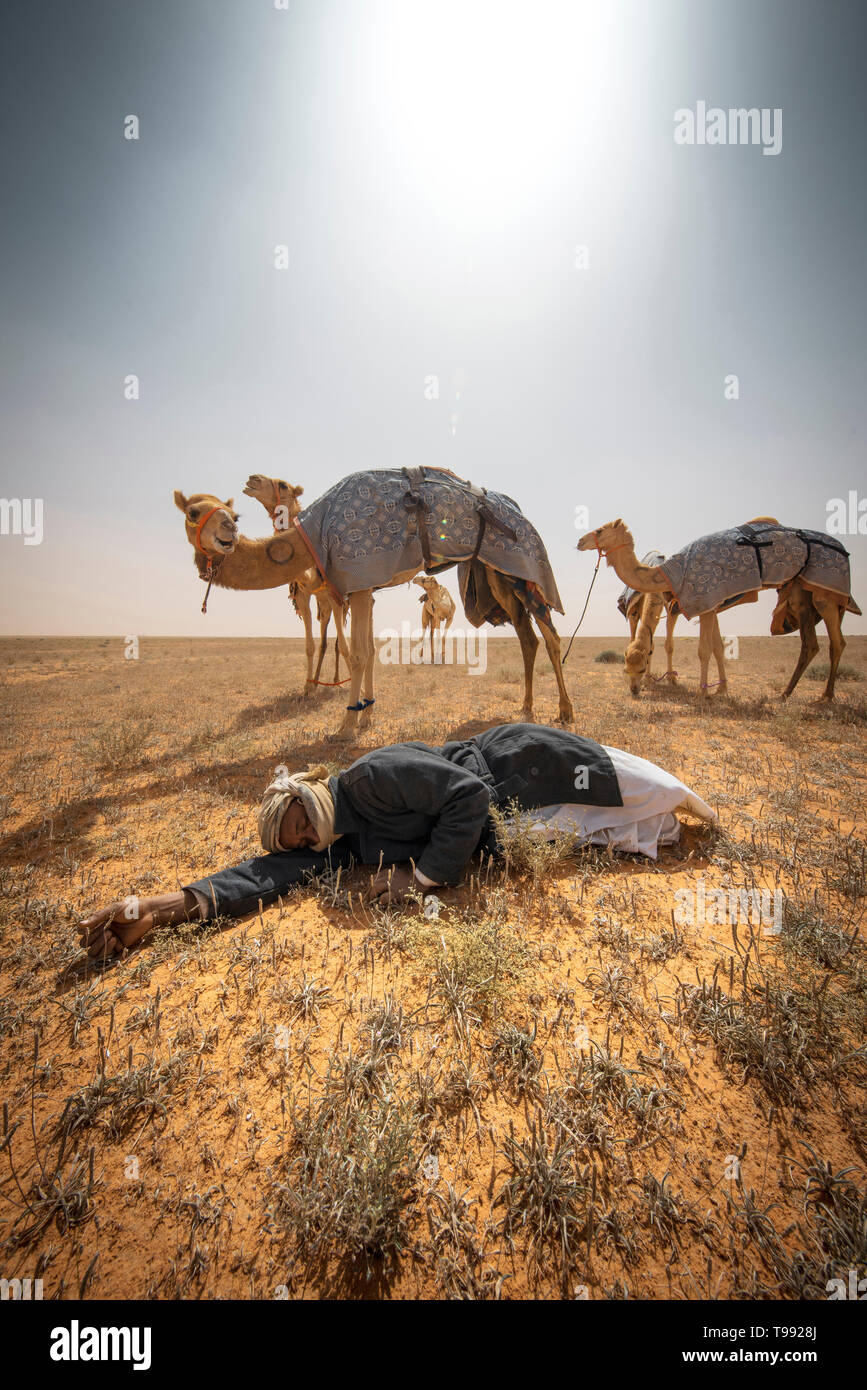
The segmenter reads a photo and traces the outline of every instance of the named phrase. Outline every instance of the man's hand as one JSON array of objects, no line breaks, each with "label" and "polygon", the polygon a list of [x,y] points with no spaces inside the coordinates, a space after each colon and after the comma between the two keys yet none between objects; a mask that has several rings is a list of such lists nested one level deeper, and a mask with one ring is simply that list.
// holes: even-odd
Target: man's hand
[{"label": "man's hand", "polygon": [[157,926],[172,925],[179,921],[196,919],[199,915],[198,905],[193,895],[182,890],[178,892],[150,898],[131,897],[111,904],[79,922],[77,927],[82,947],[91,958],[105,958],[129,948]]},{"label": "man's hand", "polygon": [[424,891],[415,878],[412,865],[390,865],[381,869],[372,880],[369,896],[370,900],[382,906],[393,904],[406,900],[413,889],[420,893]]}]

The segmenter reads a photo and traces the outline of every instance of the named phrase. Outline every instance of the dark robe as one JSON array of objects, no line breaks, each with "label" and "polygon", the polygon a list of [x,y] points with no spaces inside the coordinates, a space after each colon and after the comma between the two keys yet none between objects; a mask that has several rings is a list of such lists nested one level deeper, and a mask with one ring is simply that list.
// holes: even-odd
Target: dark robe
[{"label": "dark robe", "polygon": [[421,874],[441,885],[457,884],[476,850],[498,851],[490,815],[491,804],[504,807],[511,803],[525,810],[559,803],[620,807],[623,802],[612,762],[600,744],[565,730],[535,724],[519,723],[494,727],[468,740],[450,742],[437,749],[421,742],[408,742],[375,749],[329,780],[335,803],[335,832],[341,836],[324,854],[306,850],[285,851],[259,857],[187,886],[203,890],[223,915],[238,916],[274,901],[281,892],[310,873],[356,861],[372,865],[414,861]]}]

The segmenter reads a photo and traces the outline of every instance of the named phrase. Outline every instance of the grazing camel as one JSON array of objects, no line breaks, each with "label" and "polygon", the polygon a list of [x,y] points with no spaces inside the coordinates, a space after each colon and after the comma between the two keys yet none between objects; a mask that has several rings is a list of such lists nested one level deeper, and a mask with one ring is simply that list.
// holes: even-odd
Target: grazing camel
[{"label": "grazing camel", "polygon": [[[344,630],[349,603],[338,603],[328,592],[315,567],[310,567],[300,579],[289,584],[289,597],[304,626],[307,663],[306,696],[321,684],[319,680],[327,644],[327,635],[330,619],[334,615],[337,634],[335,641],[335,663],[333,685],[339,684],[339,664],[341,641],[348,666],[348,650]],[[276,532],[286,532],[291,520],[303,510],[298,499],[303,493],[303,487],[290,485],[282,480],[254,473],[248,480],[242,492],[258,500],[268,513]],[[315,597],[320,634],[318,656],[315,672],[313,668],[314,643],[312,630],[311,597]]]},{"label": "grazing camel", "polygon": [[[676,686],[678,673],[673,668],[674,632],[680,613],[673,598],[654,594],[643,594],[626,586],[618,599],[618,607],[627,619],[630,629],[630,642],[624,655],[624,670],[631,694],[637,698],[643,685],[653,680],[664,680]],[[650,669],[655,633],[664,607],[666,613],[665,648],[667,667],[664,677],[653,677]],[[718,660],[719,687],[720,693],[727,693],[727,682],[724,664]],[[645,565],[663,564],[665,557],[657,552],[652,552],[640,562]],[[719,644],[713,643],[717,651],[723,650],[721,638]]]},{"label": "grazing camel", "polygon": [[[628,614],[631,632],[631,639],[624,656],[624,669],[628,686],[633,697],[637,698],[643,685],[651,679],[651,667],[654,634],[664,606],[663,595],[656,593],[636,594],[636,601],[631,604]],[[674,674],[671,668],[671,656],[669,652],[669,676],[673,678]]]},{"label": "grazing camel", "polygon": [[449,591],[432,576],[415,577],[413,583],[421,586],[424,591],[419,600],[422,604],[422,655],[424,654],[425,636],[430,633],[431,663],[434,663],[434,637],[441,626],[440,643],[441,658],[444,652],[445,636],[453,620],[455,612],[455,603]]},{"label": "grazing camel", "polygon": [[551,622],[551,607],[563,611],[541,538],[510,498],[472,486],[445,469],[372,470],[347,476],[292,520],[288,532],[257,540],[239,536],[233,507],[208,494],[175,494],[175,502],[185,514],[186,530],[200,576],[219,586],[242,589],[269,588],[299,580],[314,562],[331,595],[340,602],[350,596],[350,701],[336,737],[346,739],[371,725],[375,647],[373,631],[373,590],[407,583],[422,569],[443,569],[458,563],[464,609],[473,625],[513,623],[521,643],[525,676],[522,720],[532,720],[533,669],[538,642],[531,626],[531,615],[543,634],[559,690],[559,720],[568,724],[574,717],[561,669],[559,638]]},{"label": "grazing camel", "polygon": [[[840,627],[844,611],[862,612],[849,593],[848,565],[839,558],[848,554],[838,542],[820,532],[799,531],[781,526],[774,518],[761,517],[732,530],[741,534],[733,544],[754,549],[759,582],[708,610],[699,612],[700,624],[699,649],[702,691],[707,690],[707,673],[712,651],[722,672],[723,651],[716,612],[743,602],[757,601],[759,589],[776,588],[778,597],[771,624],[772,635],[800,630],[801,654],[782,699],[789,697],[818,648],[814,627],[820,619],[825,622],[829,638],[830,671],[822,700],[833,700],[836,673],[845,644]],[[666,567],[673,568],[685,551],[657,566],[644,566],[636,560],[633,537],[621,518],[586,534],[576,546],[581,551],[596,549],[624,582],[639,592],[661,594],[665,600],[681,603]],[[721,532],[701,539],[723,553],[732,546],[732,533]],[[841,587],[832,589],[816,581],[824,561]],[[780,541],[784,559],[777,561],[772,547]],[[771,550],[771,555],[762,562],[762,550]],[[763,574],[773,574],[775,578],[764,581]]]},{"label": "grazing camel", "polygon": [[[632,695],[637,698],[644,683],[650,679],[650,661],[653,649],[653,637],[664,607],[666,611],[666,625],[665,648],[667,660],[666,680],[675,685],[678,675],[673,668],[674,629],[681,614],[674,594],[670,589],[665,592],[636,590],[627,584],[618,601],[618,605],[625,613],[630,624],[631,640],[624,657],[625,675]],[[728,691],[724,647],[718,623],[717,610],[710,610],[703,633],[700,625],[699,654],[702,661],[702,650],[713,652],[719,676],[716,687],[721,696]],[[649,552],[640,563],[641,569],[652,569],[663,565],[666,559],[660,552]],[[702,666],[701,691],[708,694],[707,673],[709,654]],[[778,525],[773,518],[759,517],[748,523],[771,522]],[[615,564],[606,556],[607,562],[619,574]],[[579,542],[578,549],[590,549]]]},{"label": "grazing camel", "polygon": [[[666,680],[676,685],[677,675],[673,668],[673,633],[678,614],[671,603],[666,604],[661,595],[643,594],[626,586],[617,600],[617,606],[627,620],[630,630],[630,641],[624,656],[624,671],[631,694],[637,698],[643,685],[652,679],[650,668],[653,650],[653,639],[664,606],[666,609],[666,627],[665,648],[667,660]],[[652,551],[643,557],[642,564],[647,565],[661,564],[665,558],[660,552]],[[724,683],[724,670],[719,673]]]}]

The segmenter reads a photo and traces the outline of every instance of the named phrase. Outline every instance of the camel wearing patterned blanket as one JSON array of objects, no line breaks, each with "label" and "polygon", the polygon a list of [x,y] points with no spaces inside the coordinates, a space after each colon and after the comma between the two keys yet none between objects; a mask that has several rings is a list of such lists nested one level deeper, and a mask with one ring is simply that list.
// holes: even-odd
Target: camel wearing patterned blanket
[{"label": "camel wearing patterned blanket", "polygon": [[542,540],[511,498],[477,487],[442,468],[403,468],[349,474],[293,520],[297,533],[330,589],[341,598],[349,594],[352,629],[352,682],[346,716],[336,736],[345,738],[370,725],[375,651],[372,623],[372,590],[392,587],[412,579],[422,568],[433,574],[457,564],[465,613],[473,625],[513,623],[521,643],[525,677],[522,719],[532,720],[532,678],[538,641],[531,627],[531,615],[543,634],[560,695],[559,720],[571,723],[573,712],[561,670],[559,639],[551,623],[551,607],[564,611]]},{"label": "camel wearing patterned blanket", "polygon": [[838,540],[822,533],[785,527],[772,518],[757,518],[739,527],[706,536],[655,567],[641,565],[636,559],[632,535],[621,519],[587,533],[578,544],[578,550],[598,549],[625,584],[643,593],[661,593],[689,617],[700,615],[700,651],[702,689],[707,689],[707,669],[714,642],[713,626],[718,612],[741,603],[757,601],[760,588],[777,588],[778,598],[771,624],[771,635],[800,630],[801,654],[782,698],[788,698],[818,649],[814,627],[823,619],[829,636],[830,670],[822,699],[833,700],[836,674],[845,644],[841,629],[843,612],[861,613],[850,592],[848,553]]},{"label": "camel wearing patterned blanket", "polygon": [[524,721],[533,720],[533,668],[539,641],[531,627],[532,616],[543,635],[559,691],[559,721],[569,724],[574,716],[561,669],[559,638],[551,622],[551,608],[564,612],[542,539],[511,499],[460,480],[448,470],[409,468],[402,470],[375,470],[349,475],[291,520],[289,530],[259,541],[239,536],[232,506],[202,493],[188,499],[177,492],[174,500],[185,513],[188,539],[195,549],[198,572],[219,586],[265,589],[298,580],[314,564],[331,595],[339,602],[349,596],[351,628],[350,651],[351,682],[347,712],[335,737],[348,738],[371,723],[375,650],[373,631],[373,590],[409,582],[423,567],[429,574],[457,565],[465,611],[473,625],[513,623],[524,659]]}]

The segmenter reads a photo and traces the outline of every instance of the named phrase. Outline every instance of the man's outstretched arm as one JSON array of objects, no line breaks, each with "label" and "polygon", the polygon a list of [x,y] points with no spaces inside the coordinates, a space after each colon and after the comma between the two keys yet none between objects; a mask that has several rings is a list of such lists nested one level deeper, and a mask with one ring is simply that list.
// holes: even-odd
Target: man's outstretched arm
[{"label": "man's outstretched arm", "polygon": [[182,890],[153,897],[129,898],[114,902],[77,924],[81,945],[91,957],[102,957],[123,951],[137,943],[156,927],[171,926],[216,916],[241,917],[274,903],[281,894],[294,885],[306,881],[308,874],[351,864],[353,857],[349,844],[338,842],[327,851],[297,850],[259,856],[186,885]]}]

